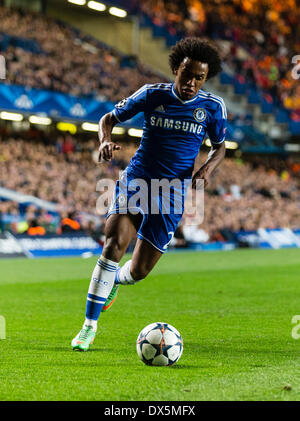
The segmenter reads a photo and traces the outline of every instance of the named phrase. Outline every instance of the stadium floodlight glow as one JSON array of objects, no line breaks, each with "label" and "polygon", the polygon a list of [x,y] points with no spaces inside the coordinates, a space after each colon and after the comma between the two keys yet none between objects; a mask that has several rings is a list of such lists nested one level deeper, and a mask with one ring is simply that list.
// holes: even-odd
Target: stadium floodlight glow
[{"label": "stadium floodlight glow", "polygon": [[284,147],[285,150],[291,152],[299,152],[300,150],[300,145],[298,144],[285,144]]},{"label": "stadium floodlight glow", "polygon": [[226,149],[238,149],[238,143],[233,141],[225,141],[225,145]]},{"label": "stadium floodlight glow", "polygon": [[98,132],[99,128],[99,126],[100,125],[87,122],[84,122],[81,126],[82,129],[86,131]]},{"label": "stadium floodlight glow", "polygon": [[123,135],[125,133],[125,129],[122,127],[114,127],[112,131],[112,134]]},{"label": "stadium floodlight glow", "polygon": [[102,3],[95,1],[89,1],[87,5],[90,8],[97,11],[105,11],[106,9],[106,5]]},{"label": "stadium floodlight glow", "polygon": [[51,118],[34,115],[31,115],[29,118],[29,122],[33,124],[46,125],[50,125],[52,122]]},{"label": "stadium floodlight glow", "polygon": [[3,111],[4,112],[0,112],[0,118],[4,120],[17,121],[22,121],[23,119],[23,115],[18,113],[14,113]]},{"label": "stadium floodlight glow", "polygon": [[112,15],[122,18],[126,17],[127,16],[127,12],[125,10],[115,7],[110,7],[109,9],[109,13]]},{"label": "stadium floodlight glow", "polygon": [[58,130],[65,132],[70,132],[73,136],[75,133],[76,135],[77,129],[76,125],[71,123],[65,122],[58,122],[56,127],[57,127]]},{"label": "stadium floodlight glow", "polygon": [[144,131],[140,129],[130,128],[128,131],[128,135],[134,137],[142,137],[143,132]]},{"label": "stadium floodlight glow", "polygon": [[68,0],[68,2],[76,5],[81,5],[81,6],[86,4],[86,0]]},{"label": "stadium floodlight glow", "polygon": [[[226,149],[238,149],[238,145],[239,146],[237,142],[231,141],[225,141],[225,145]],[[212,146],[211,142],[209,138],[208,137],[205,141],[205,145],[208,147],[211,147]]]}]

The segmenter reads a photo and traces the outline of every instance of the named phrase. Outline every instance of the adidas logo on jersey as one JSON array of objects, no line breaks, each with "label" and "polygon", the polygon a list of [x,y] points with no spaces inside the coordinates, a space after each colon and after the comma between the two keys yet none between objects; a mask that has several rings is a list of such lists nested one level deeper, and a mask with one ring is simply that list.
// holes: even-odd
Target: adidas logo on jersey
[{"label": "adidas logo on jersey", "polygon": [[154,111],[159,112],[163,112],[164,114],[165,110],[163,106],[163,105],[162,105],[158,106],[158,107],[154,109]]}]

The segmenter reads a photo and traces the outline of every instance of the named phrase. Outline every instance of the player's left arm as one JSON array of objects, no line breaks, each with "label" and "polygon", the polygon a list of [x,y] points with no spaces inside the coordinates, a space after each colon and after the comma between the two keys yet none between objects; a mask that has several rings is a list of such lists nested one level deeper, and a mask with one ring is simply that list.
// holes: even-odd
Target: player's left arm
[{"label": "player's left arm", "polygon": [[204,187],[208,186],[210,176],[212,172],[216,169],[225,157],[225,141],[220,144],[214,144],[211,149],[208,155],[208,159],[206,161],[201,167],[194,175],[192,181],[192,188],[196,188],[196,183],[198,179],[204,179]]},{"label": "player's left arm", "polygon": [[208,155],[208,159],[194,175],[192,181],[192,187],[196,188],[197,179],[204,179],[204,188],[208,185],[210,176],[214,170],[218,167],[224,158],[226,149],[225,146],[225,138],[227,119],[226,107],[222,99],[220,99],[216,110],[211,121],[207,128],[207,132],[211,142],[212,147]]}]

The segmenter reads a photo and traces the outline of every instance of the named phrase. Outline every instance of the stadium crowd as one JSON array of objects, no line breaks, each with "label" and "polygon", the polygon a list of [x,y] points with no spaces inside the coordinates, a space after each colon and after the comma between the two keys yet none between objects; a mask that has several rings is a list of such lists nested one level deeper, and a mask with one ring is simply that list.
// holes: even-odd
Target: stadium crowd
[{"label": "stadium crowd", "polygon": [[300,87],[297,79],[293,77],[291,70],[293,66],[291,61],[292,57],[298,54],[300,49],[299,33],[300,17],[300,10],[295,0],[288,0],[283,2],[279,0],[227,0],[223,1],[215,0],[145,0],[140,5],[141,11],[150,17],[154,25],[167,28],[171,35],[184,35],[205,37],[216,40],[229,40],[231,44],[230,49],[225,53],[223,58],[230,68],[235,70],[241,81],[251,82],[281,101],[286,108],[293,110],[300,115]]},{"label": "stadium crowd", "polygon": [[[33,204],[21,207],[17,202],[0,200],[0,208],[3,226],[4,215],[16,216],[6,227],[14,232],[43,233],[30,228],[42,227],[47,232],[55,232],[59,233],[70,230],[83,230],[91,233],[100,232],[104,219],[104,215],[99,215],[96,205],[100,194],[97,190],[97,182],[105,178],[116,180],[136,150],[136,144],[121,143],[122,149],[116,153],[111,163],[97,164],[97,143],[95,138],[83,140],[80,136],[60,135],[48,137],[35,130],[17,135],[3,135],[0,144],[0,187],[23,193],[57,204],[56,212],[49,212]],[[274,159],[269,161],[258,158],[246,161],[235,158],[226,158],[220,167],[214,174],[205,193],[204,206],[204,220],[201,219],[202,212],[187,208],[181,223],[181,230],[188,241],[198,241],[231,240],[234,231],[286,227],[295,229],[300,227],[300,165],[297,161]],[[206,151],[199,155],[196,167],[206,158]]]},{"label": "stadium crowd", "polygon": [[[80,136],[63,135],[59,133],[48,135],[37,130],[32,130],[16,134],[0,128],[0,187],[38,198],[57,205],[56,211],[49,211],[32,203],[28,205],[20,204],[16,201],[0,199],[0,230],[9,229],[15,233],[27,233],[31,235],[42,235],[49,232],[85,231],[99,239],[102,234],[104,216],[97,213],[96,204],[100,193],[96,191],[97,181],[105,178],[116,180],[129,161],[136,148],[134,144],[124,144],[111,163],[97,165],[96,140]],[[294,0],[283,2],[276,0],[236,0],[221,2],[214,0],[201,1],[197,0],[146,0],[138,3],[142,11],[150,17],[155,25],[167,27],[171,35],[193,35],[216,39],[230,40],[231,46],[228,52],[223,51],[224,59],[230,67],[235,69],[241,79],[252,82],[283,102],[285,106],[300,114],[300,84],[292,78],[290,53],[299,51],[299,41],[296,37],[300,22],[299,13]],[[43,89],[48,89],[81,96],[90,96],[115,102],[127,96],[145,83],[151,83],[164,80],[139,63],[129,61],[117,52],[67,25],[38,14],[0,7],[0,53],[5,56],[7,64],[7,78],[5,82]],[[236,231],[283,227],[300,228],[300,164],[289,160],[274,159],[269,162],[256,157],[245,161],[228,157],[215,173],[205,193],[204,220],[201,213],[187,208],[179,228],[183,239],[190,241],[229,241]],[[199,160],[205,159],[206,154],[202,153]]]},{"label": "stadium crowd", "polygon": [[[217,0],[147,0],[137,3],[137,8],[149,17],[155,25],[167,28],[171,35],[194,35],[216,40],[230,40],[230,48],[222,50],[224,60],[238,75],[240,81],[251,82],[271,95],[270,97],[282,103],[287,108],[294,111],[294,116],[300,116],[300,87],[297,79],[293,78],[291,58],[299,52],[299,34],[300,11],[294,0],[281,1],[277,0],[229,0],[221,2]],[[117,52],[69,26],[42,15],[9,8],[0,7],[0,52],[5,56],[7,63],[7,82],[43,89],[49,89],[81,96],[92,96],[116,102],[132,93],[145,83],[152,83],[163,80],[141,64],[128,62]],[[35,45],[30,49],[18,46],[18,40],[32,41]]]},{"label": "stadium crowd", "polygon": [[5,83],[18,84],[23,86],[56,91],[79,96],[92,96],[101,100],[107,100],[116,102],[132,93],[146,83],[153,83],[159,80],[158,76],[140,63],[132,63],[115,50],[104,45],[92,38],[80,32],[65,24],[35,13],[26,12],[19,9],[13,9],[0,7],[0,53],[5,57],[7,70]]}]

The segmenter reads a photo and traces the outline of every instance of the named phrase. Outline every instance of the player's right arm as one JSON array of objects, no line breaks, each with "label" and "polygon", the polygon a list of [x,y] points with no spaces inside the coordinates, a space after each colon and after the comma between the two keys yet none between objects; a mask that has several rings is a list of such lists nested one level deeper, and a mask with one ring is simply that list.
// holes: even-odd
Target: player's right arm
[{"label": "player's right arm", "polygon": [[99,163],[101,160],[110,161],[114,151],[120,149],[120,146],[116,145],[111,139],[111,133],[113,128],[117,123],[121,123],[132,118],[137,113],[145,111],[147,100],[149,85],[144,85],[137,91],[127,98],[120,101],[115,107],[113,111],[103,116],[99,123],[99,139],[100,143],[99,152]]},{"label": "player's right arm", "polygon": [[121,147],[113,142],[112,143],[111,137],[112,129],[118,122],[112,112],[106,114],[100,119],[99,124],[99,129],[98,133],[100,145],[99,148],[98,162],[106,161],[110,161],[113,155],[113,151],[121,149]]}]

